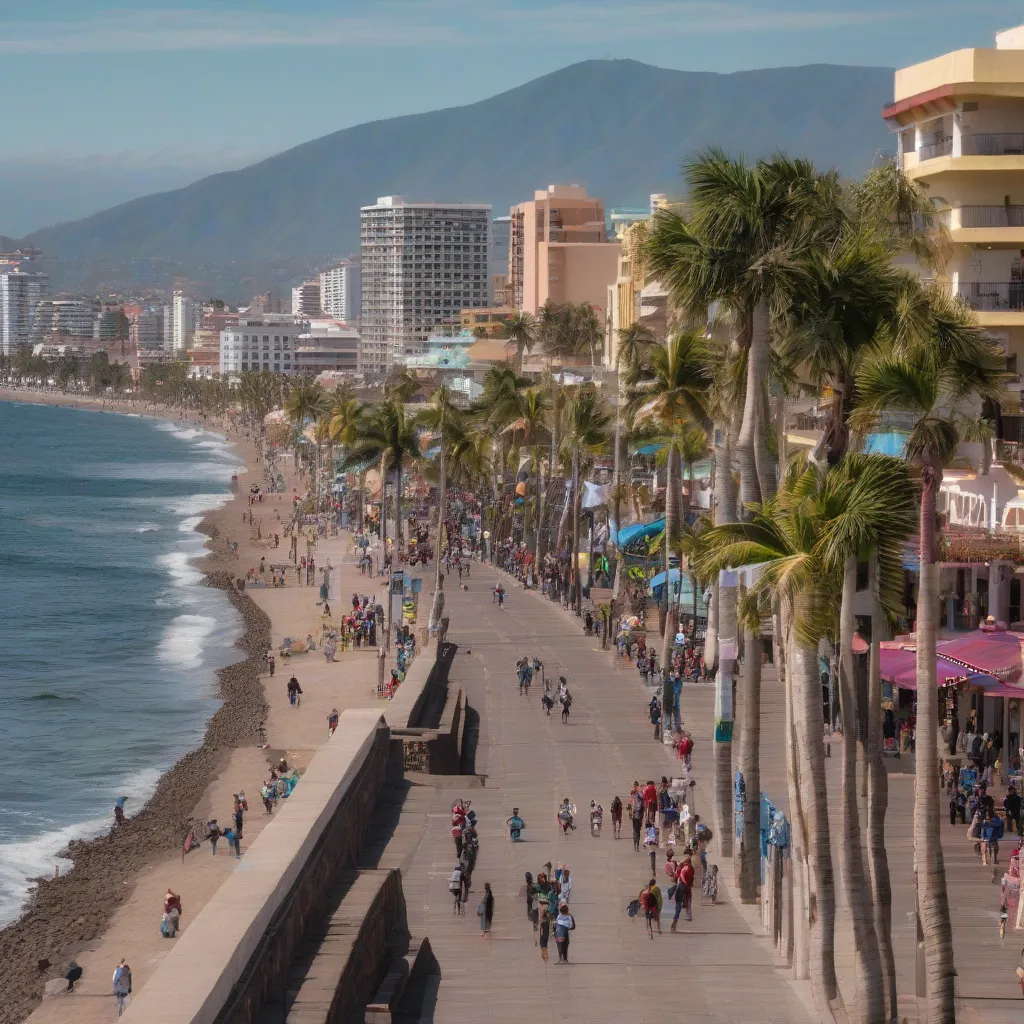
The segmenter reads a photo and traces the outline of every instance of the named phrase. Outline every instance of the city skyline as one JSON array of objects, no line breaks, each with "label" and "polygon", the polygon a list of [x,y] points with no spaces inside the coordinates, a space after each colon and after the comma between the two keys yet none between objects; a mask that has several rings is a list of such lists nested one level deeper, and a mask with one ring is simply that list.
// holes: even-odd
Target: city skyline
[{"label": "city skyline", "polygon": [[[478,101],[571,63],[598,57],[632,58],[670,68],[727,72],[762,67],[814,63],[897,66],[960,46],[986,45],[993,31],[1018,21],[1018,4],[996,0],[969,8],[911,0],[893,4],[875,0],[782,0],[768,7],[742,2],[714,4],[701,0],[639,0],[626,6],[605,0],[524,0],[473,4],[465,0],[376,0],[358,5],[351,1],[299,0],[286,9],[271,0],[141,0],[126,11],[106,0],[43,0],[0,15],[0,50],[9,76],[34,83],[14,109],[5,110],[0,161],[31,162],[115,158],[121,165],[198,164],[204,170],[236,165],[361,122]],[[60,144],[55,147],[51,121],[55,109],[62,110]],[[442,76],[431,73],[441,52],[454,56]],[[102,132],[96,130],[97,110],[105,115]],[[316,86],[309,84],[310,61],[316,69]],[[354,80],[373,87],[352,90]]]}]

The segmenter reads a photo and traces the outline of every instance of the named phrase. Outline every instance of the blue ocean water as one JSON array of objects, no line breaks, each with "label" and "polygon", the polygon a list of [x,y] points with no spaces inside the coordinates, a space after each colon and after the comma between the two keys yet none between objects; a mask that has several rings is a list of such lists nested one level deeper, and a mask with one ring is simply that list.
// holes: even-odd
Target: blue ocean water
[{"label": "blue ocean water", "polygon": [[114,798],[128,795],[127,812],[139,810],[162,772],[198,743],[216,707],[216,669],[236,660],[240,619],[223,593],[202,586],[202,575],[190,562],[203,553],[204,537],[194,531],[204,512],[225,502],[238,461],[220,435],[149,419],[53,407],[0,402],[0,743],[8,768],[8,783],[0,788],[0,926],[15,918],[24,901],[28,878],[53,872],[57,854],[70,838],[97,834],[110,825]]}]

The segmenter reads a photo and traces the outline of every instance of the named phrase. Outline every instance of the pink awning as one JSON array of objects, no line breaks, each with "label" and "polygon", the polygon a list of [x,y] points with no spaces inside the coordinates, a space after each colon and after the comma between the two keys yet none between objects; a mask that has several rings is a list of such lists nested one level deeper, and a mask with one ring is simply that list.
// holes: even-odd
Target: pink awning
[{"label": "pink awning", "polygon": [[[887,647],[883,644],[880,652],[881,674],[883,679],[903,689],[917,689],[916,649],[912,649]],[[967,669],[940,656],[936,660],[937,685],[942,686],[961,681],[966,681],[973,685],[996,684],[994,677]]]},{"label": "pink awning", "polygon": [[[991,628],[971,632],[936,644],[936,672],[938,686],[963,681],[991,692],[996,687],[1006,687],[1020,679],[1024,670],[1020,638],[1014,634]],[[881,674],[884,679],[906,689],[916,689],[916,640],[912,635],[881,643]],[[1024,698],[1024,687],[1018,692]]]}]

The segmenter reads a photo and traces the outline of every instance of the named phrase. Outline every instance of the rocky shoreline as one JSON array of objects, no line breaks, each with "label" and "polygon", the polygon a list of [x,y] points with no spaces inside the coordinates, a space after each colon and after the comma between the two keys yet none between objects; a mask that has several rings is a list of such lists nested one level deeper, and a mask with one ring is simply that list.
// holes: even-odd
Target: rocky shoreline
[{"label": "rocky shoreline", "polygon": [[[0,1002],[0,1024],[19,1024],[40,1004],[44,981],[53,973],[39,970],[41,960],[61,967],[76,950],[104,932],[116,910],[130,895],[137,874],[149,864],[181,848],[193,810],[222,767],[230,750],[245,745],[254,745],[261,739],[268,711],[262,680],[263,658],[270,645],[270,620],[248,596],[235,590],[233,573],[219,569],[217,556],[211,553],[202,565],[209,585],[224,590],[243,619],[243,631],[236,643],[246,658],[217,672],[221,705],[209,722],[201,746],[184,756],[160,778],[155,792],[145,806],[122,827],[90,840],[70,843],[65,855],[74,860],[74,868],[63,877],[40,879],[19,919],[0,932],[0,962],[5,966],[4,994]],[[234,502],[204,518],[198,529],[212,538],[217,537],[216,516],[234,507]]]}]

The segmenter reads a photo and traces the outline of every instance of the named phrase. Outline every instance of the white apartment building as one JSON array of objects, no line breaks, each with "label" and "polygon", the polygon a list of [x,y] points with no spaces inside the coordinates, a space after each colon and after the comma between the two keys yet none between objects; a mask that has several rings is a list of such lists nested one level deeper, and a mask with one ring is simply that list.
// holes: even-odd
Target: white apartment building
[{"label": "white apartment building", "polygon": [[491,206],[482,204],[412,203],[399,196],[380,197],[374,205],[361,208],[361,253],[362,287],[360,332],[362,340],[360,366],[367,375],[386,373],[393,365],[401,365],[405,357],[421,353],[432,328],[445,321],[452,321],[465,308],[487,307],[489,300],[489,261]]},{"label": "white apartment building", "polygon": [[355,325],[360,317],[361,276],[360,264],[353,261],[346,261],[319,274],[321,307],[325,315]]},{"label": "white apartment building", "polygon": [[291,311],[294,317],[316,317],[321,315],[321,288],[319,280],[306,282],[292,288],[292,295]]},{"label": "white apartment building", "polygon": [[7,355],[13,354],[20,347],[31,343],[33,326],[37,309],[44,296],[48,282],[48,275],[40,272],[20,269],[18,264],[0,265],[0,353]]},{"label": "white apartment building", "polygon": [[195,309],[193,300],[179,291],[174,291],[172,300],[171,313],[172,318],[171,345],[175,355],[182,355],[191,346],[195,324]]},{"label": "white apartment building", "polygon": [[219,373],[224,374],[237,373],[244,370],[263,370],[291,375],[296,372],[295,348],[297,338],[309,325],[304,321],[297,322],[293,316],[284,314],[263,314],[258,316],[240,316],[238,326],[222,331],[220,335]]}]

